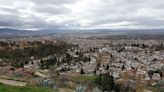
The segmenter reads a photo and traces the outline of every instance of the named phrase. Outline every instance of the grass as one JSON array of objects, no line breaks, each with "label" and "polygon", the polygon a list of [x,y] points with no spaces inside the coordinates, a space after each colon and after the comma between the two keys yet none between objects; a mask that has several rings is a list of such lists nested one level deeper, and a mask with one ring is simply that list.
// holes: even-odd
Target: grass
[{"label": "grass", "polygon": [[153,92],[164,92],[164,88],[159,88],[150,86],[146,86],[145,89],[150,90]]},{"label": "grass", "polygon": [[0,85],[0,92],[56,92],[50,89],[38,87],[18,87],[12,86],[1,84]]}]

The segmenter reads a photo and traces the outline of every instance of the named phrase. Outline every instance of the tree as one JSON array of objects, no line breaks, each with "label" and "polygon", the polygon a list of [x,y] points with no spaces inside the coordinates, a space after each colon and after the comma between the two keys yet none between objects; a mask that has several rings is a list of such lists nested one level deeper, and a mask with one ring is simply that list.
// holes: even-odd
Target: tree
[{"label": "tree", "polygon": [[[113,90],[114,90],[116,89],[114,88],[120,88],[116,86],[114,81],[114,77],[108,73],[106,74],[102,74],[98,76],[95,80],[95,84],[99,85],[102,89],[104,91],[108,91],[109,92]],[[117,92],[118,92],[118,89],[117,90]]]},{"label": "tree", "polygon": [[153,70],[149,70],[148,73],[148,74],[150,78],[151,80],[152,78],[152,74],[153,76],[154,72]]},{"label": "tree", "polygon": [[107,63],[106,70],[110,69],[109,68],[109,65]]},{"label": "tree", "polygon": [[95,74],[96,74],[97,70],[96,69],[92,72]]},{"label": "tree", "polygon": [[159,73],[160,75],[162,81],[163,73],[162,72]]},{"label": "tree", "polygon": [[44,61],[42,59],[40,62],[40,68],[43,69],[44,69]]},{"label": "tree", "polygon": [[83,68],[81,68],[80,73],[81,74],[85,74],[85,72]]},{"label": "tree", "polygon": [[159,74],[161,78],[162,81],[163,74],[161,70],[160,69],[156,69],[158,70],[154,71],[154,73],[159,73]]},{"label": "tree", "polygon": [[124,70],[125,68],[125,66],[124,63],[121,69]]},{"label": "tree", "polygon": [[98,70],[100,66],[100,62],[97,62],[96,69],[97,70]]}]

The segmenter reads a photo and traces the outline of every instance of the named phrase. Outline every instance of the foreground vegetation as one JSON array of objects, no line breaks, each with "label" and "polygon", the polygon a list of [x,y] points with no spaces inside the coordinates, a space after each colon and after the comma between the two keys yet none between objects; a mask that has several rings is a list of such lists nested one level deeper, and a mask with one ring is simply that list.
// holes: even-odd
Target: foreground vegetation
[{"label": "foreground vegetation", "polygon": [[38,87],[18,87],[12,86],[1,84],[0,85],[0,92],[56,92],[50,89]]}]

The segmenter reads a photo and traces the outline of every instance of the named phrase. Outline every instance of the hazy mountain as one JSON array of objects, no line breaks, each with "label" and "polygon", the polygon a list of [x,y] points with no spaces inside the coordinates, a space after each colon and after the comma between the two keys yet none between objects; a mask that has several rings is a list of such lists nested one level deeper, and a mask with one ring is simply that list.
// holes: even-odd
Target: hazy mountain
[{"label": "hazy mountain", "polygon": [[150,29],[134,30],[118,30],[102,29],[80,29],[76,30],[70,29],[46,29],[35,31],[23,30],[15,29],[5,28],[1,28],[0,31],[0,38],[5,38],[18,37],[33,36],[47,35],[62,34],[69,34],[80,35],[78,34],[82,35],[95,36],[93,35],[97,36],[110,35],[129,35],[140,34],[138,35],[145,34],[150,34],[148,35],[155,34],[164,34],[164,29]]},{"label": "hazy mountain", "polygon": [[38,33],[38,32],[23,30],[13,29],[5,28],[1,28],[0,31],[0,38],[5,38],[18,37],[31,36],[39,34]]}]

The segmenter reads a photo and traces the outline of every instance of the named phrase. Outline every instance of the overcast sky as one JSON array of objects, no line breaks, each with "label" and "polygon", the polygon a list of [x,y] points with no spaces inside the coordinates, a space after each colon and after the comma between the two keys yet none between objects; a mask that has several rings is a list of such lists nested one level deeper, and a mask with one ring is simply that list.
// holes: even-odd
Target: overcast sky
[{"label": "overcast sky", "polygon": [[162,0],[0,0],[0,26],[1,28],[8,27],[6,28],[28,29],[45,29],[64,28],[73,29],[80,28],[89,29],[98,28],[119,29],[145,29],[164,28],[164,1]]}]

